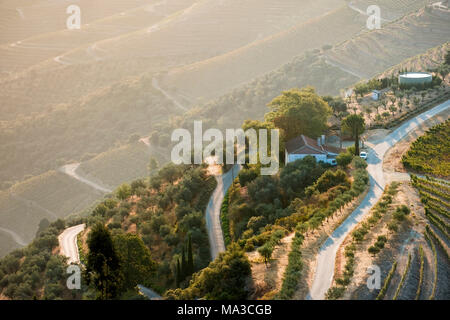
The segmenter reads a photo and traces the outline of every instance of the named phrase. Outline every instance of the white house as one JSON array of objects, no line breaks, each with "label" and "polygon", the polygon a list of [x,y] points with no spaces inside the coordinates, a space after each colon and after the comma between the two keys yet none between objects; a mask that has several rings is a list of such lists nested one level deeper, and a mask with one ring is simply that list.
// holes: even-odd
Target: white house
[{"label": "white house", "polygon": [[345,151],[338,148],[330,146],[325,146],[325,136],[320,137],[316,140],[302,135],[290,140],[286,143],[285,154],[286,163],[292,162],[296,160],[301,159],[309,155],[314,156],[317,162],[321,161],[330,164],[337,165],[336,158],[339,153]]}]

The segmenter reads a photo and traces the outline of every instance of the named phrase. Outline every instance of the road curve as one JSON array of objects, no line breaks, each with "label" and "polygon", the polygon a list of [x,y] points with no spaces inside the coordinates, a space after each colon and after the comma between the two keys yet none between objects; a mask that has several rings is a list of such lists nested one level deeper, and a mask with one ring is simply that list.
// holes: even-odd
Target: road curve
[{"label": "road curve", "polygon": [[103,187],[98,184],[80,176],[76,173],[77,168],[79,167],[80,163],[76,163],[72,164],[66,165],[58,169],[62,172],[72,177],[77,180],[90,186],[102,192],[109,193],[113,191],[111,190]]},{"label": "road curve", "polygon": [[425,112],[406,122],[371,148],[368,157],[368,165],[367,169],[370,176],[370,188],[368,193],[361,203],[351,214],[331,235],[325,242],[319,250],[314,278],[308,297],[308,299],[324,299],[327,291],[331,285],[334,273],[335,261],[336,254],[339,247],[352,229],[368,214],[371,209],[381,197],[385,186],[385,180],[382,166],[384,156],[389,149],[401,140],[406,137],[408,133],[415,129],[425,121],[450,107],[450,100],[447,101]]},{"label": "road curve", "polygon": [[66,229],[60,234],[58,238],[60,249],[61,254],[69,258],[67,264],[76,263],[80,263],[77,241],[77,235],[84,230],[86,224],[81,224]]},{"label": "road curve", "polygon": [[236,177],[240,170],[240,165],[235,164],[233,168],[226,173],[220,176],[216,176],[217,186],[210,198],[206,211],[206,225],[209,239],[211,256],[212,260],[215,260],[219,253],[225,251],[225,247],[222,229],[221,227],[220,212],[221,207],[225,194],[232,184],[234,177]]},{"label": "road curve", "polygon": [[1,227],[0,226],[0,231],[6,233],[11,236],[16,243],[22,246],[26,246],[27,244],[27,242],[20,237],[17,233],[11,230]]}]

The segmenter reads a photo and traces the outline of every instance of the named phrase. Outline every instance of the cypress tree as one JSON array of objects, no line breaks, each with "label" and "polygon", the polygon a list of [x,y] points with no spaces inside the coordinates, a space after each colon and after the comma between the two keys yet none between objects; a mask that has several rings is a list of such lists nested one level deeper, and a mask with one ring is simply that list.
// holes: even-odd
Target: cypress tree
[{"label": "cypress tree", "polygon": [[179,287],[180,285],[181,279],[182,281],[181,277],[180,262],[180,261],[181,260],[177,259],[176,276],[176,287]]},{"label": "cypress tree", "polygon": [[187,275],[187,265],[185,251],[185,247],[183,246],[182,250],[182,254],[181,269],[181,274],[183,280]]},{"label": "cypress tree", "polygon": [[190,276],[194,271],[193,253],[192,245],[191,234],[189,234],[188,241],[188,262],[187,260],[188,268],[188,272]]}]

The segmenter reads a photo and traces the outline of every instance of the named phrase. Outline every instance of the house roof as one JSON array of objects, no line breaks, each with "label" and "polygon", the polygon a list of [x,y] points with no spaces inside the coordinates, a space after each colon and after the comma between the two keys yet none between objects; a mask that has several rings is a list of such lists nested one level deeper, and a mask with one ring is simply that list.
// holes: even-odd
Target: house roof
[{"label": "house roof", "polygon": [[318,145],[316,140],[308,137],[304,135],[301,135],[297,137],[290,140],[286,143],[286,149],[289,154],[324,154],[326,155],[330,153],[334,154],[338,154],[344,150],[335,147],[323,145]]}]

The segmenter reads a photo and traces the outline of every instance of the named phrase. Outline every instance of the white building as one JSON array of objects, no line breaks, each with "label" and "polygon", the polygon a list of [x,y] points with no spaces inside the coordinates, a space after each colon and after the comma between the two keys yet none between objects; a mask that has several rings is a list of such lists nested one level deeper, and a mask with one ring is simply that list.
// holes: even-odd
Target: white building
[{"label": "white building", "polygon": [[321,161],[329,164],[336,165],[337,164],[336,159],[337,155],[342,152],[345,151],[335,147],[325,145],[325,136],[320,137],[316,140],[302,135],[290,140],[286,144],[285,155],[286,163],[289,163],[299,159],[301,159],[309,155],[315,157],[317,162]]}]

